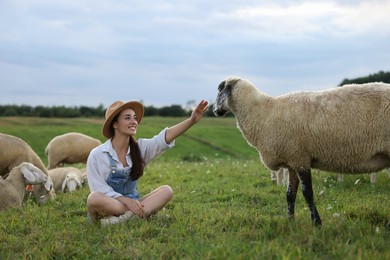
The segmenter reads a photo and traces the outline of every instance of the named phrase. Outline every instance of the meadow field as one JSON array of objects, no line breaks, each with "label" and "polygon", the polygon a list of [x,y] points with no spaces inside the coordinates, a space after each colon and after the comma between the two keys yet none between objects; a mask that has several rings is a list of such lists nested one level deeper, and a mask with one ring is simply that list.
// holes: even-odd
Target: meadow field
[{"label": "meadow field", "polygon": [[[369,175],[346,175],[343,182],[337,182],[337,174],[323,172],[313,175],[313,184],[317,208],[323,221],[322,228],[317,228],[312,225],[309,211],[301,193],[297,196],[295,221],[287,220],[287,208],[285,196],[286,187],[277,186],[271,182],[270,173],[259,161],[257,152],[246,143],[236,126],[234,118],[205,118],[176,141],[176,146],[163,154],[149,165],[139,183],[139,192],[144,194],[161,185],[168,184],[174,189],[174,198],[160,214],[145,220],[135,219],[123,225],[115,225],[105,228],[88,223],[86,215],[86,201],[89,191],[87,186],[73,193],[57,194],[56,199],[38,207],[31,197],[20,209],[10,209],[0,212],[0,259],[242,259],[390,259],[390,231],[386,226],[390,218],[390,181],[385,170],[379,174],[377,183],[371,184]],[[47,143],[55,136],[69,132],[80,132],[104,140],[101,134],[102,119],[72,119],[22,118],[2,117],[0,121],[0,132],[17,136],[26,140],[47,165],[47,158],[44,152]],[[145,117],[137,133],[137,137],[151,137],[167,126],[178,123],[182,118]]]}]

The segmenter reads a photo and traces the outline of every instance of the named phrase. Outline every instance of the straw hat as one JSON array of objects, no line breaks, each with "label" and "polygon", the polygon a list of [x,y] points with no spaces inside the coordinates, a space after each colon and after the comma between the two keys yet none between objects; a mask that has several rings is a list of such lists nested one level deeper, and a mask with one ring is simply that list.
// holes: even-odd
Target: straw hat
[{"label": "straw hat", "polygon": [[115,117],[117,115],[123,110],[129,108],[133,109],[137,118],[138,123],[140,123],[142,119],[144,112],[144,107],[141,102],[135,101],[131,101],[127,102],[121,101],[116,101],[107,108],[105,115],[105,121],[103,125],[102,132],[102,133],[105,137],[109,138],[113,137],[110,129],[112,121]]}]

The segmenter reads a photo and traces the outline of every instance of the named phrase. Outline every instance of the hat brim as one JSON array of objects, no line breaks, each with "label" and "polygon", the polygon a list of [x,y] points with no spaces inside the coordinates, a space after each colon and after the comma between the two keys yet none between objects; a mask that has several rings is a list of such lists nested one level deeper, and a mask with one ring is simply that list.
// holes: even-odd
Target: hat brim
[{"label": "hat brim", "polygon": [[130,101],[126,103],[125,103],[117,108],[105,121],[102,130],[102,134],[107,138],[111,138],[112,134],[110,130],[110,126],[112,122],[112,121],[119,113],[125,109],[130,108],[134,110],[136,117],[137,115],[137,121],[139,125],[144,115],[144,107],[141,102],[135,101]]}]

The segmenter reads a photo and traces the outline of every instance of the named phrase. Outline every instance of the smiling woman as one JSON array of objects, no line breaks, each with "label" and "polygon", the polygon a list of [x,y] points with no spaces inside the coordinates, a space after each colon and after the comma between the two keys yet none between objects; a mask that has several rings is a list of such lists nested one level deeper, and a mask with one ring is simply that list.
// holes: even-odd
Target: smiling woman
[{"label": "smiling woman", "polygon": [[141,197],[137,190],[137,182],[143,174],[145,166],[160,154],[174,146],[174,140],[199,121],[207,110],[209,104],[205,101],[201,101],[193,111],[191,117],[171,127],[163,129],[159,134],[149,139],[143,138],[135,140],[137,129],[143,118],[144,108],[140,102],[136,101],[125,102],[121,101],[116,101],[107,108],[102,134],[109,140],[91,151],[87,164],[87,170],[88,182],[91,192],[87,199],[88,215],[91,222],[100,221],[103,226],[124,222],[135,216],[142,218],[155,214],[169,202],[173,194],[171,187],[167,185],[163,185],[146,195]]}]

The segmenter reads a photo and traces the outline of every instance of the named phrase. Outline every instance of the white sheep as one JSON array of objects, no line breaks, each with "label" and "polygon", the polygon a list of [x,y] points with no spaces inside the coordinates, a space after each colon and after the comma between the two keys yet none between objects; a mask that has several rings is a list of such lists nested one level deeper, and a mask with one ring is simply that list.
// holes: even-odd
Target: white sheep
[{"label": "white sheep", "polygon": [[80,170],[80,175],[82,186],[86,186],[88,183],[87,175],[86,173],[86,169],[85,167],[81,169]]},{"label": "white sheep", "polygon": [[45,186],[48,192],[51,189],[50,185],[47,175],[38,168],[31,163],[23,162],[19,166],[12,168],[11,172],[9,172],[8,177],[5,179],[0,178],[0,211],[11,207],[15,208],[19,208],[22,206],[23,202],[26,192],[26,185],[32,184]]},{"label": "white sheep", "polygon": [[65,134],[54,137],[48,144],[45,150],[45,153],[48,157],[48,169],[52,169],[58,167],[62,167],[66,163],[70,164],[79,163],[85,163],[88,157],[91,150],[102,143],[100,140],[96,139],[81,133],[71,132]]},{"label": "white sheep", "polygon": [[347,85],[323,91],[313,92],[297,92],[277,97],[271,97],[259,91],[250,81],[236,77],[230,77],[219,84],[214,111],[215,116],[222,116],[230,111],[235,115],[238,127],[249,144],[257,149],[265,166],[274,171],[284,167],[289,169],[289,182],[287,193],[288,212],[290,217],[294,218],[294,209],[299,180],[302,184],[302,191],[310,210],[313,223],[318,226],[322,223],[314,202],[311,174],[311,168],[340,173],[367,173],[376,172],[390,166],[390,84],[378,83],[372,83],[357,85]]},{"label": "white sheep", "polygon": [[58,193],[72,192],[82,187],[82,182],[81,171],[78,169],[74,167],[63,167],[59,168],[51,169],[48,171],[53,183],[55,192]]},{"label": "white sheep", "polygon": [[279,186],[283,186],[288,185],[288,169],[284,168],[280,168],[276,171],[271,171],[271,181],[274,182]]},{"label": "white sheep", "polygon": [[[372,183],[376,183],[377,181],[377,174],[379,173],[371,173],[370,176],[370,182]],[[390,170],[388,167],[387,172],[387,174],[390,179]]]},{"label": "white sheep", "polygon": [[[31,163],[37,167],[48,176],[47,170],[39,156],[35,152],[25,141],[20,138],[10,135],[0,133],[0,175],[4,178],[6,178],[8,173],[15,167],[19,165],[23,162],[27,162]],[[48,192],[42,185],[33,185],[33,192],[36,202],[40,205],[46,202],[47,198],[55,199],[54,189],[52,189]],[[51,183],[51,179],[48,177],[48,183]]]}]

